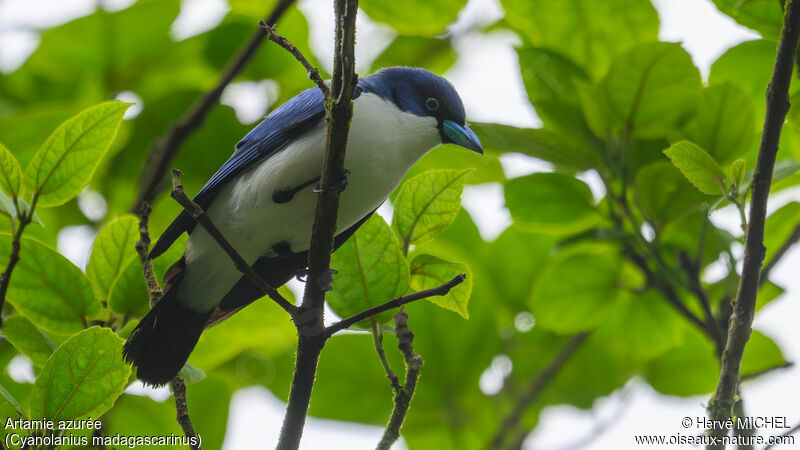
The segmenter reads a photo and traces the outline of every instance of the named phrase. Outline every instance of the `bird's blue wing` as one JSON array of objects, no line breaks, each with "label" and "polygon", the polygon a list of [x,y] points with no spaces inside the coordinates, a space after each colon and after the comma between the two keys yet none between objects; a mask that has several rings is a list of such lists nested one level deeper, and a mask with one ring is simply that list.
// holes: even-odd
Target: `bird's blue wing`
[{"label": "bird's blue wing", "polygon": [[[324,117],[324,104],[322,92],[315,87],[306,90],[291,99],[272,112],[269,116],[246,135],[242,140],[237,143],[235,152],[209,180],[194,198],[195,202],[205,209],[209,207],[215,197],[229,181],[282,149],[289,143],[319,123]],[[195,223],[194,219],[184,210],[172,223],[161,236],[151,251],[150,257],[154,258],[162,254],[184,232],[191,231]]]}]

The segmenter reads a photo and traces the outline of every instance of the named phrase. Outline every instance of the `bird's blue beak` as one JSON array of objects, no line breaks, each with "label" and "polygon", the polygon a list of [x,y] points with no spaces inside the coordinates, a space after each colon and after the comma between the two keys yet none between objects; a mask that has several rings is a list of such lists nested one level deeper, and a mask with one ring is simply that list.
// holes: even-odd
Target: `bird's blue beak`
[{"label": "bird's blue beak", "polygon": [[443,133],[447,139],[445,139],[445,143],[453,143],[480,154],[483,155],[483,148],[478,138],[472,130],[465,125],[460,125],[450,120],[444,120],[442,126]]}]

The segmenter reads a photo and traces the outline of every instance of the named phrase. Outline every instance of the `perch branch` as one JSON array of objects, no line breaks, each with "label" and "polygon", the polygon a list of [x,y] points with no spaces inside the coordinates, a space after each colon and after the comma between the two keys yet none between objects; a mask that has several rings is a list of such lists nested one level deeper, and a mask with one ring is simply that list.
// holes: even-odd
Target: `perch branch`
[{"label": "perch branch", "polygon": [[[199,98],[195,102],[184,114],[180,119],[173,123],[150,149],[146,165],[140,177],[136,200],[132,207],[134,211],[143,202],[152,203],[165,183],[164,175],[171,162],[179,151],[183,143],[189,136],[203,125],[206,117],[218,101],[227,85],[238,75],[254,56],[266,36],[266,32],[259,26],[247,41],[237,52],[225,68],[215,86]],[[292,4],[295,0],[279,0],[265,21],[270,26],[274,25]]]},{"label": "perch branch", "polygon": [[336,25],[333,74],[330,91],[325,97],[326,117],[326,144],[320,179],[320,190],[317,202],[308,255],[309,274],[300,311],[296,316],[295,323],[299,334],[295,368],[285,417],[278,446],[282,450],[293,450],[298,448],[307,414],[314,382],[319,355],[326,341],[323,306],[326,292],[331,285],[330,258],[337,221],[340,191],[344,185],[344,160],[350,122],[353,110],[352,97],[357,80],[354,65],[355,24],[359,0],[335,0],[334,7]]},{"label": "perch branch", "polygon": [[[161,299],[163,292],[160,286],[151,261],[148,255],[151,240],[148,229],[148,222],[151,209],[148,203],[142,202],[136,212],[138,217],[140,239],[134,244],[141,263],[147,288],[151,308]],[[202,450],[189,413],[186,397],[186,388],[182,378],[179,374],[171,382],[176,409],[176,419],[187,437],[193,450]]]},{"label": "perch branch", "polygon": [[[763,242],[767,203],[782,128],[789,105],[788,93],[800,31],[800,1],[789,1],[787,5],[773,73],[766,95],[766,115],[753,179],[748,230],[746,234],[744,262],[737,297],[729,323],[726,346],[722,356],[719,382],[715,393],[708,404],[708,414],[712,420],[725,420],[731,417],[739,381],[742,356],[751,332],[761,269],[765,253]],[[728,430],[712,430],[711,435],[723,437]],[[722,448],[719,446],[709,446],[709,448]]]},{"label": "perch branch", "polygon": [[396,330],[399,348],[404,357],[406,369],[404,384],[398,389],[394,398],[394,405],[391,416],[381,440],[377,446],[377,450],[388,450],[400,436],[400,432],[412,400],[423,363],[422,359],[414,350],[412,345],[414,336],[408,327],[408,315],[401,308],[395,317]]},{"label": "perch branch", "polygon": [[379,305],[366,310],[328,326],[325,331],[326,336],[330,336],[359,322],[375,316],[385,311],[400,307],[414,301],[435,296],[443,296],[448,294],[451,289],[463,282],[466,278],[466,274],[460,274],[449,281],[437,287],[421,291],[402,297],[396,298]]},{"label": "perch branch", "polygon": [[259,26],[267,32],[267,37],[269,40],[274,42],[292,54],[303,66],[306,69],[308,78],[312,80],[319,88],[322,92],[325,98],[329,98],[329,88],[322,79],[317,68],[313,67],[299,50],[287,39],[276,32],[274,28],[263,21],[259,21]]},{"label": "perch branch", "polygon": [[209,234],[220,246],[231,259],[234,263],[236,268],[264,293],[291,315],[296,312],[297,308],[260,277],[231,245],[216,226],[212,222],[200,206],[191,200],[185,193],[180,178],[182,174],[178,169],[172,169],[172,182],[173,186],[171,195]]},{"label": "perch branch", "polygon": [[588,332],[584,332],[572,336],[564,345],[544,369],[535,376],[519,397],[511,412],[503,421],[500,428],[494,436],[489,444],[489,448],[501,448],[504,442],[506,437],[512,435],[514,431],[518,426],[526,409],[534,402],[549,383],[569,360],[585,341],[589,334]]}]

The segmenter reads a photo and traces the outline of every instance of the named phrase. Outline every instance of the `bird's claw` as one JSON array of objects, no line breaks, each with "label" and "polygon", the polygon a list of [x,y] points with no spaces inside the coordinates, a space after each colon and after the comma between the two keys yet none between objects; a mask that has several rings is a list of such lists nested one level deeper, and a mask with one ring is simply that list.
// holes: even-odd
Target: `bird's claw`
[{"label": "bird's claw", "polygon": [[[345,169],[341,177],[335,183],[331,185],[328,189],[333,190],[337,190],[341,192],[345,190],[349,184],[349,176],[351,172],[349,170]],[[324,191],[318,182],[317,184],[314,185],[313,192],[320,193]]]}]

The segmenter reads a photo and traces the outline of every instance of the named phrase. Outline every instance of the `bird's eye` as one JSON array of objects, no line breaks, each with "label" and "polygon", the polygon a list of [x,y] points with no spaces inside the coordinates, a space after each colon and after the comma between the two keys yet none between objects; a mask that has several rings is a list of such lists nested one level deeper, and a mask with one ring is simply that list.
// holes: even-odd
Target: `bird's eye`
[{"label": "bird's eye", "polygon": [[432,97],[430,97],[426,99],[425,104],[426,108],[430,111],[434,111],[438,110],[439,106],[439,103],[437,99]]}]

